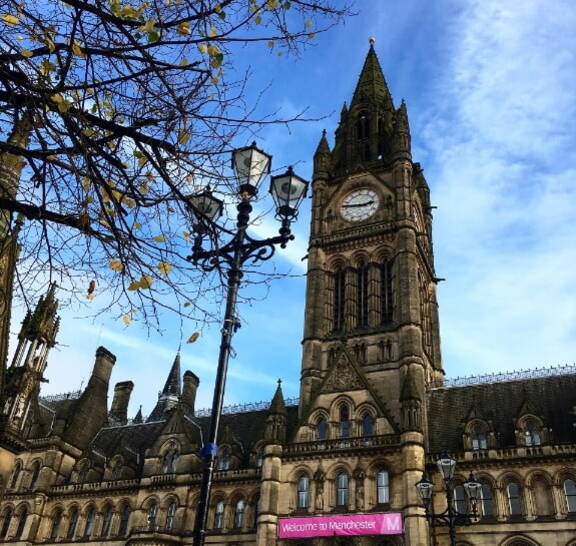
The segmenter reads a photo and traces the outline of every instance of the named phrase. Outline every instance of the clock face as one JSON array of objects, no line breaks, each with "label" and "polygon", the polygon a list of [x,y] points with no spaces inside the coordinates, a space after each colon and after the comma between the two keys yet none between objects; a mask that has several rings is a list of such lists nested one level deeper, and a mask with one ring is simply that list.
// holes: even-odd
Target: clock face
[{"label": "clock face", "polygon": [[379,207],[380,199],[376,192],[370,189],[365,188],[353,191],[344,198],[340,206],[340,211],[343,218],[348,221],[353,222],[361,221],[366,219],[373,215]]}]

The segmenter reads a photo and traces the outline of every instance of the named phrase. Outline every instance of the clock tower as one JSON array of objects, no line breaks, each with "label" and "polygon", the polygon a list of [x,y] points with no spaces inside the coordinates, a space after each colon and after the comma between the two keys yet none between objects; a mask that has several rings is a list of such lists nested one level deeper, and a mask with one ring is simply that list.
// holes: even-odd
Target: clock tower
[{"label": "clock tower", "polygon": [[[412,162],[410,132],[406,104],[395,107],[372,42],[349,107],[344,103],[332,150],[324,132],[314,156],[311,232],[309,247],[300,408],[301,418],[309,414],[331,375],[346,376],[355,384],[363,383],[386,413],[387,427],[399,431],[409,427],[422,429],[424,421],[423,395],[427,386],[441,384],[443,376],[440,352],[435,273],[432,244],[432,217],[428,186],[420,164]],[[355,383],[350,377],[359,373],[362,379]]]}]

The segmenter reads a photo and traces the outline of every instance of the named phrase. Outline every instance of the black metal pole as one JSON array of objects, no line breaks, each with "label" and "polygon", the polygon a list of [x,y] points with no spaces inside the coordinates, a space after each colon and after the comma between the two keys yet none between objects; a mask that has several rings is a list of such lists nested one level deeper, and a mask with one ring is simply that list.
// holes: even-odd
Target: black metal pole
[{"label": "black metal pole", "polygon": [[238,326],[235,310],[239,286],[242,275],[243,244],[252,206],[245,198],[238,206],[238,218],[233,259],[228,272],[228,287],[225,313],[221,335],[221,340],[210,422],[209,434],[203,448],[204,463],[200,494],[193,535],[193,546],[204,546],[207,523],[208,510],[210,499],[215,457],[217,450],[216,445],[225,390],[226,377],[232,337]]},{"label": "black metal pole", "polygon": [[454,512],[452,494],[452,490],[448,479],[445,480],[445,485],[447,501],[448,518],[448,522],[450,541],[450,546],[456,546],[456,541],[455,516]]}]

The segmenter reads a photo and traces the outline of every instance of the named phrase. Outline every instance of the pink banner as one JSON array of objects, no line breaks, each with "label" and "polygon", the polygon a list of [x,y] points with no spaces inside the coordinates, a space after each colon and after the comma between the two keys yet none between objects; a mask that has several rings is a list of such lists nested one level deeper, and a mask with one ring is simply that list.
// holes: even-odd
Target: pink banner
[{"label": "pink banner", "polygon": [[402,522],[402,517],[400,513],[376,513],[372,514],[361,514],[305,517],[287,518],[280,518],[278,526],[278,537],[282,539],[293,539],[344,535],[348,536],[369,535],[386,535],[399,534],[403,533]]}]

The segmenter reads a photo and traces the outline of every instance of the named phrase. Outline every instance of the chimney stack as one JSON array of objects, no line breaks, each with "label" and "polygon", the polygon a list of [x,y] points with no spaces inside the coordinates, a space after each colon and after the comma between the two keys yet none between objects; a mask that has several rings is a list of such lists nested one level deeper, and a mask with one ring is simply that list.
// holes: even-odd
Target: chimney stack
[{"label": "chimney stack", "polygon": [[194,414],[195,404],[195,400],[198,386],[200,381],[198,377],[191,371],[187,370],[184,374],[183,379],[183,391],[181,397],[181,401],[184,407],[192,414]]},{"label": "chimney stack", "polygon": [[114,395],[110,411],[110,416],[113,421],[122,425],[127,424],[127,417],[128,409],[131,393],[134,387],[134,383],[131,381],[123,381],[125,382],[120,382],[115,385]]}]

